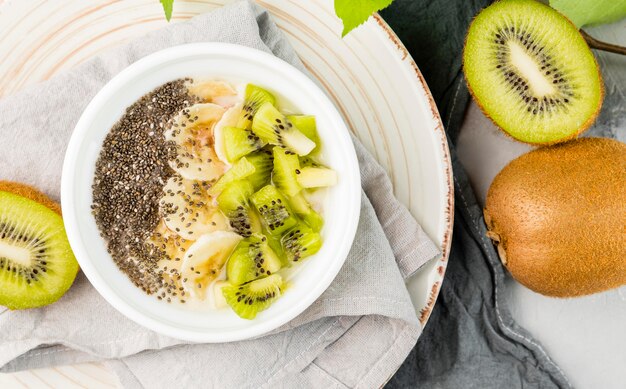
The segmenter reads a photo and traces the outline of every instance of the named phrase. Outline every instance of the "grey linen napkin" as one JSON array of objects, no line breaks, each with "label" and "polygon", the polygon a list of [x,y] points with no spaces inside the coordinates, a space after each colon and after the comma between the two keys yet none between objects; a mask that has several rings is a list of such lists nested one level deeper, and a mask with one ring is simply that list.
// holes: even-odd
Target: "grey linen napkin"
[{"label": "grey linen napkin", "polygon": [[[268,335],[257,339],[227,344],[192,344],[156,334],[125,318],[102,299],[81,273],[72,288],[59,302],[44,308],[25,311],[0,311],[0,371],[12,371],[106,359],[125,387],[305,387],[377,387],[389,379],[415,344],[422,330],[404,283],[405,279],[439,252],[407,210],[394,197],[389,179],[370,154],[355,140],[363,184],[361,214],[357,235],[347,261],[330,287],[313,305],[297,318]],[[143,56],[167,47],[190,42],[211,41],[235,43],[270,52],[305,71],[292,48],[263,9],[251,3],[241,2],[153,33],[90,61],[53,79],[0,101],[0,178],[33,184],[58,200],[62,161],[66,145],[76,122],[88,102],[111,77]]]}]

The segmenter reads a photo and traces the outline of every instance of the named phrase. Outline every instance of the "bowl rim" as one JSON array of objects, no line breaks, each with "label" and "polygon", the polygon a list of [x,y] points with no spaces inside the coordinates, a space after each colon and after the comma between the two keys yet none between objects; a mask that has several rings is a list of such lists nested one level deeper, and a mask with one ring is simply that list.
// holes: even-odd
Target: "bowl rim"
[{"label": "bowl rim", "polygon": [[[294,66],[269,53],[245,46],[227,43],[203,42],[173,46],[150,54],[129,65],[105,84],[93,98],[84,110],[73,131],[66,152],[63,165],[61,185],[61,202],[65,226],[68,239],[83,272],[100,295],[117,310],[131,320],[147,328],[164,335],[193,342],[222,343],[247,339],[265,334],[290,321],[312,305],[330,285],[343,265],[353,242],[359,222],[361,195],[361,182],[356,154],[345,122],[332,102],[314,81]],[[351,146],[345,153],[356,169],[347,179],[353,189],[346,204],[354,217],[347,221],[345,236],[349,238],[342,246],[341,252],[326,270],[323,277],[297,304],[293,304],[273,318],[264,322],[226,332],[213,330],[204,332],[181,328],[171,324],[163,322],[136,309],[116,292],[99,272],[90,258],[89,251],[79,232],[80,227],[75,206],[76,167],[80,165],[78,155],[86,135],[91,129],[91,124],[101,108],[113,95],[136,77],[147,71],[172,60],[201,55],[226,55],[269,65],[297,80],[299,88],[304,88],[322,102],[325,114],[330,115],[333,121],[342,125],[333,133]]]}]

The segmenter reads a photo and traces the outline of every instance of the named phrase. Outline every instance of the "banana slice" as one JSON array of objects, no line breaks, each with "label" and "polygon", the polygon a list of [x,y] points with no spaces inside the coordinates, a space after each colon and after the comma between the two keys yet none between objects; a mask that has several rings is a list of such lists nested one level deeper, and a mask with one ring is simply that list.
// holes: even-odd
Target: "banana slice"
[{"label": "banana slice", "polygon": [[233,86],[226,82],[218,80],[209,80],[207,81],[203,81],[191,83],[187,83],[187,88],[190,94],[198,97],[205,102],[215,103],[226,108],[230,107],[237,103],[240,99],[237,92],[233,87]]},{"label": "banana slice", "polygon": [[160,212],[164,219],[164,223],[167,228],[184,239],[189,240],[194,240],[206,233],[219,230],[229,230],[229,224],[227,218],[222,214],[214,203],[213,199],[206,193],[199,182],[185,179],[179,176],[173,176],[167,182],[163,190],[164,194],[159,203]]},{"label": "banana slice", "polygon": [[213,132],[214,136],[214,149],[217,156],[225,165],[230,166],[225,152],[223,140],[223,133],[222,131],[224,127],[236,127],[242,112],[243,107],[243,103],[239,103],[228,109],[217,123],[214,128]]},{"label": "banana slice", "polygon": [[227,302],[224,296],[223,295],[222,288],[226,286],[230,285],[229,282],[225,281],[216,281],[213,287],[214,296],[213,301],[213,305],[215,309],[220,309],[224,308],[228,306]]},{"label": "banana slice", "polygon": [[181,268],[182,286],[188,293],[197,298],[204,299],[208,285],[217,278],[228,258],[242,237],[234,232],[222,231],[216,231],[202,236],[186,251]]},{"label": "banana slice", "polygon": [[169,162],[170,167],[186,179],[204,181],[209,181],[219,178],[224,172],[225,166],[218,158],[213,148],[213,128],[225,113],[225,109],[217,104],[208,103],[206,104],[196,104],[188,108],[183,109],[174,119],[173,126],[164,133],[166,141],[173,141],[176,145],[176,157]]}]

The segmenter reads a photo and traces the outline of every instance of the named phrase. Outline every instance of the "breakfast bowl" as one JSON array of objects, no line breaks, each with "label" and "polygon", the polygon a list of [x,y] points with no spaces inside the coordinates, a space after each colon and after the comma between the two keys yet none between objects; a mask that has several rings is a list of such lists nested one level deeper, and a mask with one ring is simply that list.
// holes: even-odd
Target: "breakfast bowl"
[{"label": "breakfast bowl", "polygon": [[[61,192],[63,216],[69,241],[82,270],[96,290],[116,309],[138,324],[165,335],[194,342],[229,342],[261,336],[283,325],[307,309],[329,286],[341,268],[350,250],[358,226],[361,190],[358,163],[348,130],[341,116],[324,92],[298,69],[268,53],[242,46],[219,43],[197,43],[169,48],[145,57],[129,66],[107,83],[88,105],[77,124],[69,143],[64,162]],[[123,273],[107,251],[107,244],[92,212],[94,194],[92,186],[96,172],[96,165],[106,137],[128,108],[140,98],[163,84],[179,79],[208,77],[259,85],[268,88],[289,112],[315,116],[322,146],[320,159],[337,173],[337,184],[328,188],[321,200],[325,225],[320,232],[323,243],[319,251],[287,273],[288,288],[278,300],[251,320],[242,319],[229,309],[214,309],[207,304],[172,304],[142,291]]]}]

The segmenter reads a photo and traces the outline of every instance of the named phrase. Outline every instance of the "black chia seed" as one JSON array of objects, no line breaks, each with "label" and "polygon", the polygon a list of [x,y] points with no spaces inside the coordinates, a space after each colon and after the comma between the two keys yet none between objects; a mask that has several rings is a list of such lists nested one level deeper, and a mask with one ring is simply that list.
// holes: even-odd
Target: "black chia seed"
[{"label": "black chia seed", "polygon": [[120,120],[114,125],[105,139],[97,162],[93,186],[93,198],[92,211],[101,234],[107,244],[108,251],[117,265],[130,279],[137,286],[149,294],[163,292],[160,298],[165,298],[165,292],[172,294],[174,283],[163,278],[163,271],[157,267],[157,262],[164,257],[164,251],[145,241],[152,235],[159,221],[159,200],[163,194],[163,186],[174,173],[167,161],[175,157],[175,146],[164,139],[163,133],[179,111],[195,103],[195,98],[189,95],[183,79],[164,84],[141,98],[128,108]]}]

